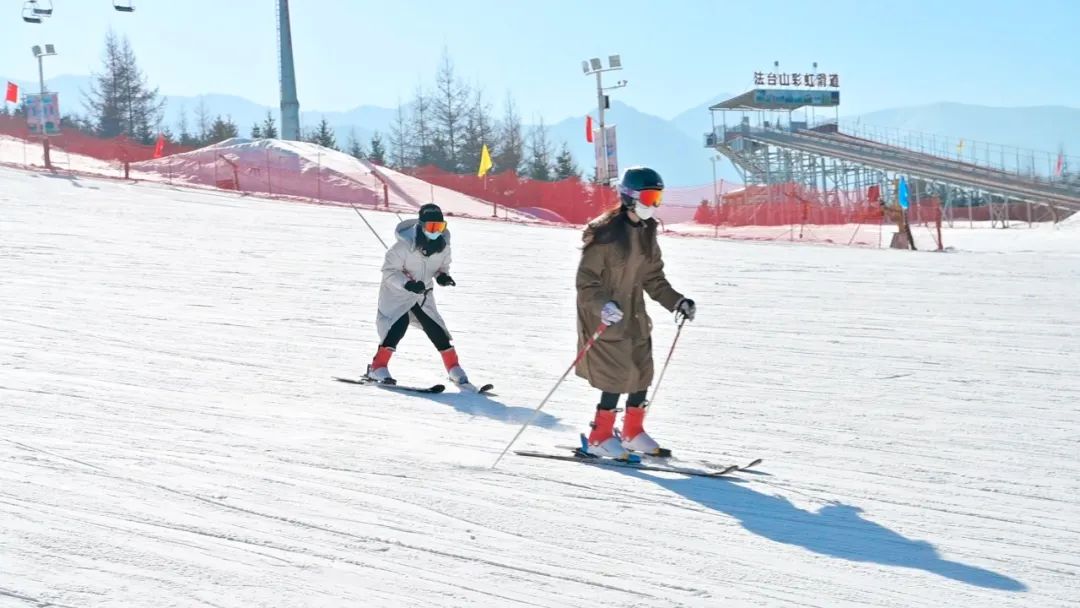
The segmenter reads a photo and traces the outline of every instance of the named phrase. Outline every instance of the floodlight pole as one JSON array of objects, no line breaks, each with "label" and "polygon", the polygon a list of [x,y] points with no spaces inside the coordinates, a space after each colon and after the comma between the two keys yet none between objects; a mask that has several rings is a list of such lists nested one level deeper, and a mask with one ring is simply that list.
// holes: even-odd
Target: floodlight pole
[{"label": "floodlight pole", "polygon": [[599,142],[602,150],[601,159],[601,166],[596,167],[596,181],[604,185],[609,185],[610,180],[613,176],[608,175],[608,151],[606,139],[605,114],[606,104],[605,90],[620,88],[627,85],[625,81],[621,81],[614,86],[604,89],[602,81],[602,73],[607,71],[622,70],[621,59],[618,55],[611,55],[609,59],[609,67],[604,69],[599,59],[583,62],[586,74],[594,73],[596,77],[599,126],[600,135]]},{"label": "floodlight pole", "polygon": [[598,109],[600,143],[602,151],[602,166],[597,168],[597,181],[602,184],[608,185],[609,181],[609,176],[607,175],[608,163],[605,122],[605,102],[602,84],[602,74],[603,70],[596,70]]}]

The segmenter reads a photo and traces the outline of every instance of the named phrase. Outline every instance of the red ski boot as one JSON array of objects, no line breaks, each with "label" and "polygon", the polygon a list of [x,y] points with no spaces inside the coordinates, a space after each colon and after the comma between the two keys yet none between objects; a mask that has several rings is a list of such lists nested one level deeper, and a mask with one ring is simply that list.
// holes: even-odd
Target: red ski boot
[{"label": "red ski boot", "polygon": [[390,347],[379,347],[377,352],[371,363],[368,367],[366,377],[374,381],[385,384],[396,384],[396,380],[391,376],[388,368],[388,364],[395,350]]},{"label": "red ski boot", "polygon": [[626,449],[631,451],[654,456],[664,455],[667,451],[660,448],[656,441],[652,439],[644,429],[643,424],[646,411],[646,407],[627,407],[623,418],[622,437],[622,446]]},{"label": "red ski boot", "polygon": [[614,433],[614,427],[616,416],[616,410],[597,409],[594,420],[591,424],[592,429],[588,438],[588,446],[587,450],[590,454],[622,460],[628,459],[629,453],[622,445],[619,439]]}]

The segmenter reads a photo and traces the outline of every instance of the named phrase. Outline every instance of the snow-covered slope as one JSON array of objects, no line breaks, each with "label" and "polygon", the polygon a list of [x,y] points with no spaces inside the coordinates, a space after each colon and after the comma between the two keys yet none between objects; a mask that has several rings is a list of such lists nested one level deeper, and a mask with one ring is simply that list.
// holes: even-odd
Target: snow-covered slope
[{"label": "snow-covered slope", "polygon": [[[0,606],[248,607],[259,606],[607,606],[1074,607],[1080,592],[1080,381],[1078,377],[1080,260],[1074,253],[942,254],[664,237],[669,279],[699,302],[699,318],[684,331],[647,425],[682,456],[729,462],[764,456],[761,473],[720,480],[605,469],[510,456],[492,471],[494,458],[574,357],[573,282],[579,234],[567,229],[453,219],[455,287],[436,292],[472,378],[496,383],[498,396],[409,396],[333,382],[330,375],[360,373],[375,350],[374,307],[382,249],[351,209],[270,201],[149,184],[50,178],[0,167]],[[573,442],[590,418],[598,394],[571,376],[517,445],[539,450]],[[415,328],[406,337],[391,367],[402,381],[431,382],[441,378],[438,355]],[[656,356],[662,359],[675,333],[670,317],[654,308]],[[388,236],[397,217],[371,212],[371,224]]]},{"label": "snow-covered slope", "polygon": [[[294,196],[371,206],[384,203],[384,184],[388,192],[390,207],[395,210],[414,210],[429,202],[438,202],[446,212],[460,216],[489,217],[492,213],[492,205],[486,202],[353,157],[347,154],[311,143],[272,139],[251,140],[242,138],[233,138],[198,150],[134,164],[136,171],[153,179],[215,186],[228,182],[226,188],[235,188],[247,192]],[[512,211],[500,210],[500,217],[527,222],[532,217]]]},{"label": "snow-covered slope", "polygon": [[[120,177],[122,173],[122,165],[118,162],[109,162],[78,154],[69,153],[61,147],[53,145],[50,152],[50,160],[55,168],[62,170],[79,173],[91,173],[105,176]],[[40,141],[29,141],[5,135],[0,135],[0,163],[25,166],[35,165],[39,167],[44,167],[43,148]]]}]

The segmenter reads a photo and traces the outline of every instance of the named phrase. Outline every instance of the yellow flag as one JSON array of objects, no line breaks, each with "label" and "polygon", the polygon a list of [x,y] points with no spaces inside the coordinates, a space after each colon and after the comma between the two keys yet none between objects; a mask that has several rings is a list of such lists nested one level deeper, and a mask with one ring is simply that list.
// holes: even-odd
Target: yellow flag
[{"label": "yellow flag", "polygon": [[478,177],[483,177],[492,167],[492,160],[487,146],[485,143],[482,148],[481,157],[478,172]]},{"label": "yellow flag", "polygon": [[959,143],[957,146],[957,150],[958,154],[962,152],[964,147],[964,140],[960,139]]}]

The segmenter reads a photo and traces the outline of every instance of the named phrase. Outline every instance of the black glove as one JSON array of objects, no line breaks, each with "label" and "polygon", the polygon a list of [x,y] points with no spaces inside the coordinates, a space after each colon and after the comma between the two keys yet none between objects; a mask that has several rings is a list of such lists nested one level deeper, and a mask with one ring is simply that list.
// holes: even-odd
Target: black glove
[{"label": "black glove", "polygon": [[404,285],[405,289],[411,292],[418,294],[422,294],[425,290],[425,286],[424,282],[419,281],[415,280],[408,280]]},{"label": "black glove", "polygon": [[684,318],[689,321],[693,321],[696,313],[696,306],[693,300],[688,298],[682,298],[677,304],[675,312],[676,321],[680,321]]},{"label": "black glove", "polygon": [[435,278],[436,282],[441,286],[456,286],[456,283],[450,275],[446,273],[439,273]]}]

